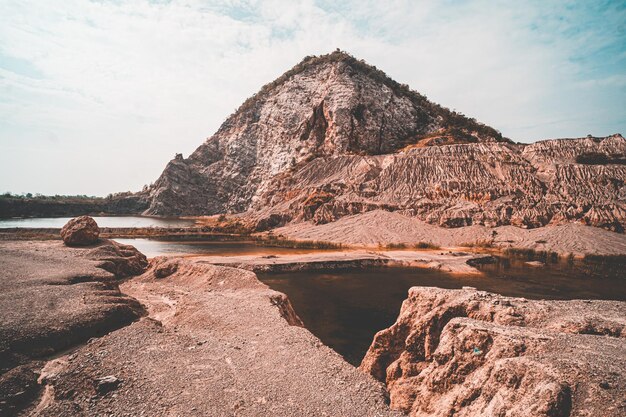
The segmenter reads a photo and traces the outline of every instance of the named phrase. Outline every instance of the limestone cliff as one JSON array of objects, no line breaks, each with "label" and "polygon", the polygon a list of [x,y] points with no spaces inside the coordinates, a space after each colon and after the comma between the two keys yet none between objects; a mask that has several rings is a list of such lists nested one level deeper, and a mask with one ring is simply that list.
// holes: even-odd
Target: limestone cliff
[{"label": "limestone cliff", "polygon": [[525,146],[514,144],[494,129],[428,101],[425,97],[392,80],[380,71],[342,52],[318,57],[309,57],[245,102],[211,137],[186,159],[179,155],[169,163],[156,183],[144,194],[151,204],[145,213],[163,215],[203,215],[246,212],[259,229],[272,228],[292,221],[311,220],[316,223],[330,222],[342,216],[377,209],[399,211],[439,225],[452,227],[470,224],[540,226],[553,222],[578,221],[620,231],[626,226],[626,166],[626,141],[619,135],[601,138],[547,141]]},{"label": "limestone cliff", "polygon": [[411,416],[517,416],[532,417],[597,415],[600,409],[603,416],[623,416],[625,390],[623,384],[626,368],[614,357],[623,357],[626,351],[625,302],[580,300],[564,301],[531,300],[505,297],[472,289],[450,290],[413,286],[394,325],[377,333],[361,365],[362,369],[387,384],[392,408],[404,411]]}]

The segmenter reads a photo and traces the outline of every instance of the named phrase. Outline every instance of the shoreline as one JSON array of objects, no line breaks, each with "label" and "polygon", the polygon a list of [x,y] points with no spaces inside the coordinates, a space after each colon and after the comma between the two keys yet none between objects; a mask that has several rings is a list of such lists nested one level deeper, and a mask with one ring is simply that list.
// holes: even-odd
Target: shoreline
[{"label": "shoreline", "polygon": [[[394,380],[377,382],[377,369],[396,365],[369,361],[357,369],[305,328],[286,295],[269,288],[253,272],[280,272],[320,268],[367,267],[380,264],[435,268],[452,273],[479,272],[467,263],[488,261],[491,255],[462,252],[400,250],[380,251],[353,250],[317,251],[309,254],[170,257],[153,257],[144,273],[130,278],[104,273],[102,268],[125,272],[141,254],[132,247],[103,239],[98,244],[83,248],[68,248],[58,241],[1,241],[1,260],[10,274],[6,286],[34,285],[46,300],[51,291],[69,307],[41,304],[34,321],[30,307],[37,293],[28,290],[5,295],[5,311],[11,311],[12,319],[3,332],[26,331],[23,338],[46,337],[52,350],[33,354],[26,363],[16,362],[0,379],[0,386],[19,382],[28,396],[23,415],[35,410],[42,415],[67,415],[78,406],[83,415],[96,415],[110,410],[158,415],[165,400],[169,411],[187,415],[190,410],[207,415],[231,412],[235,403],[254,414],[291,415],[313,408],[343,415],[363,415],[375,408],[379,415],[397,415],[394,410],[403,410],[404,393],[397,391]],[[523,298],[499,296],[466,288],[462,290],[427,289],[426,293],[464,294],[471,290],[477,300],[467,304],[467,319],[453,319],[459,308],[455,304],[433,319],[441,329],[442,343],[432,345],[433,353],[451,345],[443,342],[455,336],[455,329],[462,331],[461,346],[480,344],[481,352],[489,346],[476,338],[486,333],[522,345],[551,336],[542,329],[509,327],[497,327],[485,322],[497,308],[496,322],[503,314],[515,321],[524,316],[512,310],[516,303],[545,305],[548,311],[558,305],[571,306],[571,318],[561,324],[579,333],[593,332],[580,337],[558,334],[559,343],[587,343],[607,357],[624,353],[623,339],[597,335],[623,333],[624,323],[619,314],[595,317],[589,306],[598,306],[597,312],[624,311],[625,301],[529,301]],[[126,315],[103,332],[78,337],[74,346],[58,345],[54,322],[66,323],[67,329],[61,340],[77,334],[75,305],[114,313],[122,309]],[[389,338],[400,350],[380,342],[391,330],[381,329],[372,343],[373,354],[386,358],[387,353],[404,357],[402,340],[413,340],[399,334],[399,343]],[[624,368],[609,368],[598,361],[603,378],[613,385],[612,372],[624,375]],[[96,316],[84,325],[96,330],[111,320]],[[585,371],[589,357],[569,359],[572,366]],[[562,357],[557,355],[540,363],[556,367]],[[410,306],[419,287],[411,287],[405,306]],[[461,350],[451,361],[476,357]],[[506,351],[504,357],[516,362],[523,356]],[[542,385],[551,376],[540,374],[533,381]],[[551,346],[537,346],[538,354],[551,351]],[[410,358],[398,366],[410,368],[415,360]],[[478,313],[473,312],[476,301],[485,304]],[[18,358],[24,348],[17,344],[13,352]],[[488,381],[494,389],[501,389],[501,382]],[[411,385],[416,392],[430,383]],[[391,395],[391,410],[387,407],[387,389]],[[608,339],[616,346],[610,350],[605,346]],[[112,258],[109,252],[115,248],[120,254]],[[113,260],[127,269],[109,264]],[[428,362],[434,373],[439,369]]]},{"label": "shoreline", "polygon": [[479,270],[472,266],[469,262],[479,262],[492,256],[462,252],[438,253],[431,251],[394,251],[378,252],[362,250],[347,251],[319,252],[307,254],[263,255],[215,256],[198,255],[192,258],[198,262],[222,266],[228,266],[258,272],[281,272],[313,270],[361,269],[370,267],[389,266],[419,267],[436,269],[453,274],[481,274]]}]

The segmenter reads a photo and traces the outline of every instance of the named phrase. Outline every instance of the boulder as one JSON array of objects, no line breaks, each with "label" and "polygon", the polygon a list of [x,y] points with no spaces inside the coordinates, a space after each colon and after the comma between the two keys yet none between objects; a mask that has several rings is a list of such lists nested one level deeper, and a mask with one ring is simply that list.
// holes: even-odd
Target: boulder
[{"label": "boulder", "polygon": [[65,244],[69,246],[85,246],[93,244],[98,241],[100,231],[96,221],[92,218],[88,216],[81,216],[70,220],[65,224],[61,230],[61,236]]},{"label": "boulder", "polygon": [[500,296],[467,287],[458,291],[425,287],[412,287],[394,326],[377,333],[361,365],[361,369],[387,385],[392,409],[400,410],[412,417],[455,416],[519,416],[530,417],[599,415],[600,409],[603,416],[623,416],[626,387],[616,382],[626,379],[626,365],[614,359],[626,355],[626,303],[618,301],[578,300],[565,301],[535,300]]}]

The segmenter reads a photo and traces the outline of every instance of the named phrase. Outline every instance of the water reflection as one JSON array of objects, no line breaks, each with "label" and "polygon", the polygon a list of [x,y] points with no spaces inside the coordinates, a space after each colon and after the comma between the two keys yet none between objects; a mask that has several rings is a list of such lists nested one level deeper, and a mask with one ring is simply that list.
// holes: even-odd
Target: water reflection
[{"label": "water reflection", "polygon": [[297,249],[291,248],[271,247],[260,245],[252,241],[235,241],[231,242],[225,241],[180,242],[168,241],[161,241],[157,240],[140,238],[126,239],[115,238],[114,240],[121,243],[135,246],[137,249],[148,257],[167,255],[195,255],[218,256],[257,255],[263,255],[295,254],[310,253],[314,251],[310,249]]},{"label": "water reflection", "polygon": [[428,286],[453,289],[468,286],[505,295],[539,299],[603,299],[626,300],[626,280],[618,278],[595,279],[572,266],[554,265],[539,268],[526,265],[520,261],[510,261],[479,267],[485,274],[462,276],[449,274],[435,270],[415,268],[372,268],[365,270],[329,272],[310,271],[274,274],[258,274],[261,280],[274,289],[287,294],[297,312],[309,330],[353,364],[358,365],[377,331],[390,326],[398,316],[401,304],[407,296],[408,289],[413,286]]},{"label": "water reflection", "polygon": [[[189,219],[155,217],[141,216],[92,216],[96,221],[100,227],[130,228],[135,227],[185,227],[192,226],[195,222]],[[11,219],[0,219],[0,228],[61,228],[73,217],[55,217],[53,218],[33,218]]]}]

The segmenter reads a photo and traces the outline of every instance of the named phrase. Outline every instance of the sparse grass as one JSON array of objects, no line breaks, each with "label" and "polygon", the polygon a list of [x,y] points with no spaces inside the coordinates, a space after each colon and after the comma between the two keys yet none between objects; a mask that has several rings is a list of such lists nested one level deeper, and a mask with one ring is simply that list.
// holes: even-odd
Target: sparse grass
[{"label": "sparse grass", "polygon": [[596,264],[603,265],[626,265],[626,255],[602,255],[588,254],[583,257],[583,262]]},{"label": "sparse grass", "polygon": [[242,235],[248,235],[254,231],[252,227],[239,219],[230,217],[225,214],[221,214],[215,218],[208,218],[200,219],[196,224],[201,227],[202,232],[222,233]]},{"label": "sparse grass", "polygon": [[401,243],[389,243],[385,245],[379,243],[379,249],[393,250],[412,249],[440,249],[440,246],[434,244],[430,242],[420,242],[412,244],[400,242]]},{"label": "sparse grass", "polygon": [[324,250],[333,249],[342,249],[343,245],[337,243],[325,241],[303,241],[287,239],[281,236],[270,235],[258,238],[256,242],[269,246],[299,249],[320,249]]},{"label": "sparse grass", "polygon": [[472,248],[493,248],[494,244],[493,240],[489,239],[485,239],[483,240],[477,240],[473,242],[464,242],[460,244],[461,247]]},{"label": "sparse grass", "polygon": [[595,277],[612,278],[622,279],[625,277],[624,270],[626,267],[626,255],[601,255],[589,254],[584,256],[579,266],[585,273]]},{"label": "sparse grass", "polygon": [[530,261],[541,261],[547,263],[555,263],[559,261],[560,257],[558,253],[551,251],[539,251],[534,249],[528,248],[507,248],[503,251],[507,256],[524,259]]}]

